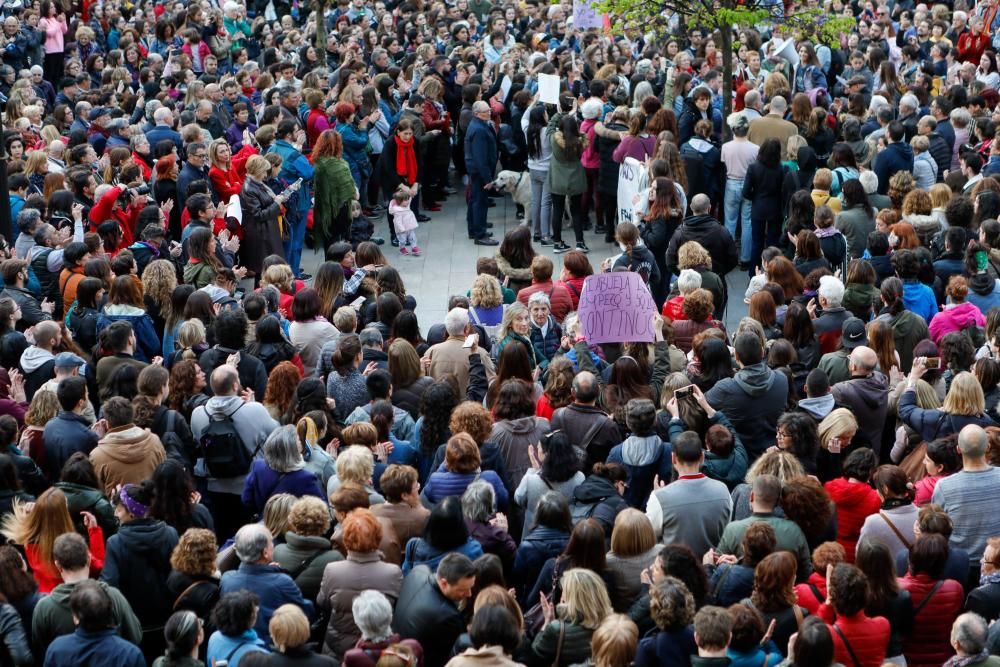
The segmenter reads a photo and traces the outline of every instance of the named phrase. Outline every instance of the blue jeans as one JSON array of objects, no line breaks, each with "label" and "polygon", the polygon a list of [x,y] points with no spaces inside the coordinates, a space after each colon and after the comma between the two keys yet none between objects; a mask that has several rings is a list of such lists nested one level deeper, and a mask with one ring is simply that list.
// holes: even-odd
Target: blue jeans
[{"label": "blue jeans", "polygon": [[286,258],[296,277],[301,274],[300,262],[304,243],[307,224],[307,215],[308,211],[302,211],[295,221],[291,222],[289,232],[289,239],[283,242],[283,247]]},{"label": "blue jeans", "polygon": [[736,237],[737,224],[741,219],[741,234],[739,258],[741,262],[746,263],[750,261],[752,244],[751,217],[751,202],[742,197],[742,192],[744,181],[740,180],[727,179],[724,193],[725,226],[735,241]]},{"label": "blue jeans", "polygon": [[485,180],[478,176],[469,174],[469,194],[467,214],[468,236],[474,239],[486,238],[489,234],[486,226],[488,206],[488,196],[484,188],[489,181]]},{"label": "blue jeans", "polygon": [[532,199],[531,220],[535,236],[550,237],[551,233],[550,221],[551,213],[551,196],[548,190],[547,181],[547,171],[539,170],[531,170],[530,174],[532,193]]}]

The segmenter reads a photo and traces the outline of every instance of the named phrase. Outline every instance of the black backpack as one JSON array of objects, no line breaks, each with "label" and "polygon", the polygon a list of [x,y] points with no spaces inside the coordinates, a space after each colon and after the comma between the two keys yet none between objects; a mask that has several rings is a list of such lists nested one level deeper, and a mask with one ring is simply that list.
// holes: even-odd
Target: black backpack
[{"label": "black backpack", "polygon": [[253,458],[256,456],[259,447],[250,455],[235,427],[233,416],[242,408],[244,403],[231,413],[218,418],[205,411],[210,421],[199,439],[200,454],[211,476],[218,479],[244,476],[249,472]]}]

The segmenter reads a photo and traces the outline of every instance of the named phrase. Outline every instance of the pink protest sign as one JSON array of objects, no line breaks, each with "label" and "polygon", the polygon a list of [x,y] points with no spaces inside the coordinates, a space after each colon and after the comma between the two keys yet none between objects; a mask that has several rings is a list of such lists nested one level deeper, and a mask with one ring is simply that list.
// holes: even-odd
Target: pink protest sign
[{"label": "pink protest sign", "polygon": [[590,344],[616,342],[653,342],[655,337],[653,324],[656,308],[649,290],[639,274],[630,272],[599,273],[586,278],[580,300],[578,312],[584,336]]}]

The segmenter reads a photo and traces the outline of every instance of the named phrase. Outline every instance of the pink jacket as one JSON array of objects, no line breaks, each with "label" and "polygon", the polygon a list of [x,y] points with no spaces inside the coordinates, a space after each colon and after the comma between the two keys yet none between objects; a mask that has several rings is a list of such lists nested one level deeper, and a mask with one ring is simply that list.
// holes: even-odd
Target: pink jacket
[{"label": "pink jacket", "polygon": [[588,142],[587,147],[584,151],[581,158],[581,163],[585,169],[598,169],[600,166],[600,155],[596,147],[596,133],[594,127],[597,123],[597,119],[586,119],[581,124],[580,128],[581,132],[587,136]]},{"label": "pink jacket", "polygon": [[38,27],[45,32],[45,40],[44,49],[46,54],[64,53],[64,36],[68,30],[68,26],[64,15],[60,15],[55,18],[43,18],[39,19]]},{"label": "pink jacket", "polygon": [[944,309],[934,316],[929,325],[929,335],[935,344],[940,344],[940,340],[949,333],[959,331],[973,324],[978,327],[985,327],[986,321],[978,307],[970,303],[962,303]]},{"label": "pink jacket", "polygon": [[411,231],[418,227],[416,216],[410,207],[410,199],[401,205],[396,203],[395,200],[390,200],[388,212],[392,215],[394,228],[397,234]]},{"label": "pink jacket", "polygon": [[[198,64],[200,65],[199,69],[203,71],[205,58],[212,54],[211,49],[205,41],[199,41],[197,47]],[[195,57],[190,43],[185,43],[182,47],[182,52],[192,58],[192,62],[194,65]]]}]

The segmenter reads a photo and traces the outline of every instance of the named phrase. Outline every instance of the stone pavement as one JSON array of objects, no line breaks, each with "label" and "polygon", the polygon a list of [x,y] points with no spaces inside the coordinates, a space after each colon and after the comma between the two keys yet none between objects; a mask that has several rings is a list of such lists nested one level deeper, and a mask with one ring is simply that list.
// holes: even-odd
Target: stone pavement
[{"label": "stone pavement", "polygon": [[[448,297],[453,294],[465,294],[470,288],[475,277],[476,258],[483,256],[493,256],[498,247],[476,246],[468,238],[465,218],[466,206],[461,191],[444,201],[440,213],[425,212],[432,217],[432,221],[420,224],[417,234],[419,245],[423,253],[421,257],[401,256],[398,250],[390,245],[387,225],[384,214],[375,223],[376,235],[387,239],[382,248],[390,263],[400,271],[408,293],[416,298],[418,319],[424,334],[433,323],[442,322],[447,311]],[[727,330],[732,331],[747,311],[742,299],[748,280],[746,274],[736,270],[727,275],[730,297],[725,319]],[[489,210],[488,221],[494,224],[493,233],[497,241],[521,222],[516,219],[516,207],[508,194],[504,199],[496,199],[497,206]],[[605,243],[602,236],[588,231],[584,237],[590,249],[591,265],[598,267],[603,259],[618,254],[617,247]],[[301,263],[305,271],[314,275],[323,258],[322,253],[305,249]],[[551,247],[536,245],[536,251],[549,256],[555,264],[554,274],[557,278],[562,268],[562,255],[554,254]],[[570,229],[563,232],[563,237],[569,244],[574,236]]]}]

